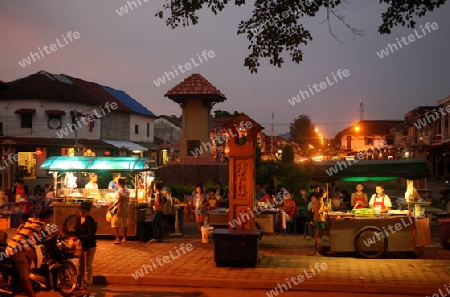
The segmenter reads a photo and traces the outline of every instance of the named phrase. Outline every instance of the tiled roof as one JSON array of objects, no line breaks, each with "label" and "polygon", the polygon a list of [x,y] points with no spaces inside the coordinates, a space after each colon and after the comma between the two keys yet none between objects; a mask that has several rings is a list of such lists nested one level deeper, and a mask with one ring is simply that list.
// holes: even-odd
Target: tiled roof
[{"label": "tiled roof", "polygon": [[96,83],[87,81],[62,74],[53,74],[45,71],[41,71],[20,79],[7,83],[8,88],[2,91],[0,86],[0,99],[43,99],[65,103],[82,103],[90,105],[103,105],[107,102],[115,102],[118,106],[117,111],[133,112],[144,115],[155,116],[154,114],[124,92],[108,87],[104,87]]},{"label": "tiled roof", "polygon": [[72,102],[83,103],[93,105],[98,105],[99,103],[85,92],[83,92],[80,88],[76,86],[68,79],[63,79],[61,75],[55,76],[44,71],[39,72],[16,80],[8,83],[9,88],[6,89],[0,92],[0,100],[5,99],[9,100],[16,99],[45,99],[51,101],[56,101],[62,103],[74,103]]},{"label": "tiled roof", "polygon": [[199,74],[192,74],[177,85],[167,92],[164,96],[173,99],[182,98],[197,97],[202,96],[202,98],[209,98],[214,99],[214,101],[222,102],[227,98],[207,80]]}]

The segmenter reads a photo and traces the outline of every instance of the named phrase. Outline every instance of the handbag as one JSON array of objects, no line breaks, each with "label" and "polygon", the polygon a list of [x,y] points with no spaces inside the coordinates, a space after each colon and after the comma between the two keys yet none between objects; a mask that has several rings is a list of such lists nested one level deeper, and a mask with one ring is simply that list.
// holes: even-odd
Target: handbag
[{"label": "handbag", "polygon": [[83,250],[81,242],[82,241],[76,238],[70,238],[69,241],[68,245],[69,249],[71,252],[71,256],[74,258],[81,258],[83,255]]},{"label": "handbag", "polygon": [[107,212],[111,214],[112,217],[114,215],[117,214],[118,210],[118,206],[117,201],[116,203],[109,207]]},{"label": "handbag", "polygon": [[109,224],[111,222],[112,218],[111,212],[109,211],[107,211],[106,216],[106,220]]}]

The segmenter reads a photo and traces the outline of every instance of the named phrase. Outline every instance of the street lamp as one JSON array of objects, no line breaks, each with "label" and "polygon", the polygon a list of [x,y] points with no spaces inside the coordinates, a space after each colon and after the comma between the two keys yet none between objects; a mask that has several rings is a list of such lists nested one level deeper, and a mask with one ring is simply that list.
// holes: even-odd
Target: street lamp
[{"label": "street lamp", "polygon": [[355,131],[355,151],[358,151],[357,147],[358,139],[358,134],[357,134],[360,129],[361,128],[357,125],[354,127]]}]

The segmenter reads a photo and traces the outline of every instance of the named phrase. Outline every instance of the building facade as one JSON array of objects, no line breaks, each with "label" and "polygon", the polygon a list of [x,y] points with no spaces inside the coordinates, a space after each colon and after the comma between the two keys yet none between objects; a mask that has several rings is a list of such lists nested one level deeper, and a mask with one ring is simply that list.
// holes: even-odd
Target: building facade
[{"label": "building facade", "polygon": [[2,188],[12,187],[11,180],[19,178],[30,179],[46,176],[46,172],[39,169],[43,161],[51,156],[72,156],[76,155],[95,156],[149,156],[149,149],[139,143],[150,144],[154,142],[154,114],[124,92],[105,86],[64,75],[52,74],[44,71],[0,85],[0,149],[2,157],[7,157],[12,152],[18,155],[18,161],[7,168],[8,181],[2,178]]}]

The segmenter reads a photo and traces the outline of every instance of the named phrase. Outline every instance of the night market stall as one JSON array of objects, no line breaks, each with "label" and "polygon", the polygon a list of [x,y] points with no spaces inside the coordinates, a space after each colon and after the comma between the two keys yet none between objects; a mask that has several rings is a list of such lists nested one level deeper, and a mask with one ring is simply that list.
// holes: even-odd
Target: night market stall
[{"label": "night market stall", "polygon": [[[116,193],[107,187],[91,189],[85,188],[85,184],[90,175],[93,173],[108,179],[100,184],[106,185],[112,179],[113,173],[127,177],[128,182],[127,187],[131,187],[130,192],[130,214],[128,230],[128,236],[137,236],[137,222],[140,205],[150,205],[151,202],[148,194],[151,184],[154,179],[154,170],[158,169],[155,162],[146,158],[122,157],[91,157],[77,156],[73,157],[61,156],[54,157],[49,157],[41,166],[42,169],[46,169],[54,178],[54,198],[51,205],[54,209],[54,216],[55,224],[62,230],[68,218],[73,217],[78,213],[79,204],[84,201],[90,201],[94,204],[91,210],[91,216],[98,222],[97,235],[113,235],[113,231],[109,224],[105,219],[108,208],[116,201]],[[144,187],[144,191],[140,191],[137,186],[143,182]]]},{"label": "night market stall", "polygon": [[[329,182],[341,181],[350,182],[361,182],[372,181],[376,182],[391,181],[400,178],[404,178],[408,181],[405,190],[405,197],[397,200],[404,201],[398,204],[404,209],[389,210],[386,214],[374,209],[364,208],[354,209],[346,212],[334,211],[328,216],[327,223],[329,238],[329,246],[324,248],[332,252],[356,252],[360,255],[367,258],[378,258],[386,252],[397,252],[414,251],[431,243],[430,226],[430,219],[425,214],[424,206],[429,206],[430,202],[421,201],[417,196],[417,192],[413,187],[413,181],[427,177],[428,173],[425,161],[421,159],[402,159],[398,160],[387,160],[324,162],[316,162],[312,167],[311,173],[313,181],[326,183],[328,188]],[[327,205],[331,205],[330,200]]]}]

